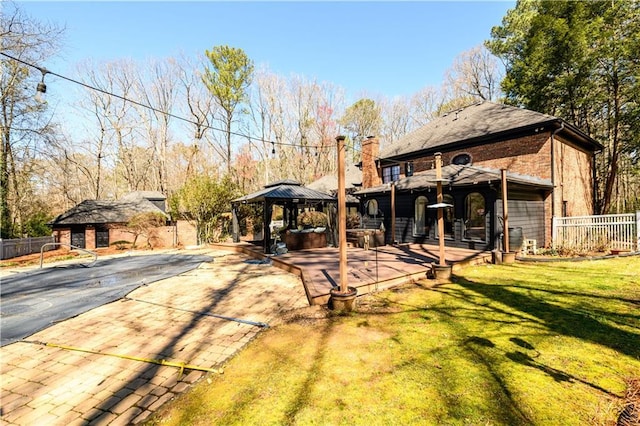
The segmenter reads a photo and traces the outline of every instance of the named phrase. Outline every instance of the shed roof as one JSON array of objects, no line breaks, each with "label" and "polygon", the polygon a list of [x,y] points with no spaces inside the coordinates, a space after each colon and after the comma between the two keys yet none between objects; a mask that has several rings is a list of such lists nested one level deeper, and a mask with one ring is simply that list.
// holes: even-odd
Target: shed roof
[{"label": "shed roof", "polygon": [[85,200],[77,205],[56,217],[50,224],[54,226],[69,225],[97,224],[116,223],[126,223],[134,216],[138,214],[151,212],[160,213],[168,217],[165,213],[150,201],[144,198],[135,198],[126,200]]},{"label": "shed roof", "polygon": [[262,190],[232,200],[232,203],[254,203],[263,202],[267,200],[274,201],[291,201],[298,200],[299,203],[312,202],[332,201],[335,202],[336,198],[322,192],[311,189],[303,186],[299,183],[294,181],[282,181],[265,186]]},{"label": "shed roof", "polygon": [[379,157],[383,159],[399,159],[410,154],[440,149],[453,144],[480,142],[484,140],[494,140],[504,137],[512,136],[515,132],[527,130],[532,132],[552,129],[560,129],[587,148],[596,151],[603,148],[599,143],[572,125],[556,117],[549,115],[525,109],[491,102],[482,102],[449,113],[435,119],[424,126],[406,135],[382,150]]},{"label": "shed roof", "polygon": [[[453,164],[442,167],[442,181],[444,185],[450,185],[454,187],[472,186],[480,184],[485,184],[493,182],[500,183],[501,179],[501,170],[469,165],[456,165]],[[436,170],[434,169],[418,173],[412,176],[403,178],[394,183],[396,191],[413,190],[422,190],[436,187],[437,183],[436,178]],[[536,177],[507,172],[506,177],[508,183],[539,189],[552,189],[553,186],[550,180],[541,179]],[[356,194],[362,195],[366,194],[387,192],[390,188],[388,184],[382,185],[357,191]]]}]

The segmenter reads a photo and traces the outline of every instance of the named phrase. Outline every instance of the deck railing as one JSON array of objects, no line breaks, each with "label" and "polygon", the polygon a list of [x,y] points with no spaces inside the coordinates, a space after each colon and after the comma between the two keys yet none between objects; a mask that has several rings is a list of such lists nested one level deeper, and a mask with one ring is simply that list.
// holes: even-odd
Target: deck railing
[{"label": "deck railing", "polygon": [[635,213],[588,216],[560,217],[553,217],[553,248],[565,248],[590,251],[619,250],[640,251],[640,210]]}]

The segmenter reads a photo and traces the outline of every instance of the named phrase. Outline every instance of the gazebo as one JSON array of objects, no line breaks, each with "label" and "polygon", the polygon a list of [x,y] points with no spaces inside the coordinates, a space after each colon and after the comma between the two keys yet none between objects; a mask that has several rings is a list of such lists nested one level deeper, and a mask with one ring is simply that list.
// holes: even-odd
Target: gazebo
[{"label": "gazebo", "polygon": [[298,182],[291,180],[282,180],[267,185],[261,190],[236,199],[232,200],[232,210],[233,242],[240,242],[240,230],[238,218],[238,207],[243,204],[263,204],[263,233],[264,237],[263,241],[264,253],[271,253],[271,234],[270,225],[272,218],[272,211],[274,205],[282,206],[284,214],[283,218],[286,225],[291,228],[296,221],[299,207],[302,205],[320,204],[324,207],[330,204],[337,204],[337,199],[325,193],[314,190],[303,186]]}]

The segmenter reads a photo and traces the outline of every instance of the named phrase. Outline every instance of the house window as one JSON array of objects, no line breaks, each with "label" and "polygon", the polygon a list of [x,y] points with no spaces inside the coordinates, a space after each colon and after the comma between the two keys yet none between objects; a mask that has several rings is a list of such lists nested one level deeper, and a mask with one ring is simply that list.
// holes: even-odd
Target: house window
[{"label": "house window", "polygon": [[426,216],[426,212],[428,200],[425,196],[420,196],[416,199],[415,204],[414,227],[414,235],[417,236],[428,235],[428,229]]},{"label": "house window", "polygon": [[388,183],[398,181],[400,177],[400,165],[395,165],[393,166],[385,167],[382,169],[383,173],[383,183]]},{"label": "house window", "polygon": [[475,192],[469,194],[465,199],[464,233],[464,238],[468,240],[481,241],[486,241],[485,199],[480,193]]},{"label": "house window", "polygon": [[[452,239],[454,238],[454,200],[452,196],[448,194],[443,194],[443,203],[451,205],[451,207],[446,207],[443,212],[444,226],[444,237]],[[437,239],[439,235],[437,225],[435,228],[435,235]]]},{"label": "house window", "polygon": [[462,153],[454,156],[451,161],[451,164],[460,165],[468,165],[472,163],[471,155],[467,153]]}]

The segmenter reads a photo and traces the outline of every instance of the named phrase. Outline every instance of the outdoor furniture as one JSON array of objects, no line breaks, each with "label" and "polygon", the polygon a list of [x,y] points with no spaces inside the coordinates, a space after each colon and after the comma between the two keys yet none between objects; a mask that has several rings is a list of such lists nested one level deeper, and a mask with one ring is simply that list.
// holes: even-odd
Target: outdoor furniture
[{"label": "outdoor furniture", "polygon": [[288,230],[285,235],[285,240],[286,246],[289,251],[298,250],[318,248],[322,248],[327,246],[326,228],[313,228],[315,229],[299,230]]},{"label": "outdoor furniture", "polygon": [[537,241],[534,239],[525,239],[523,240],[522,253],[525,254],[531,254],[536,255],[537,253]]},{"label": "outdoor furniture", "polygon": [[[347,235],[347,241],[351,242],[355,245],[360,248],[377,247],[385,245],[385,236],[384,231],[377,229],[346,229]],[[368,245],[365,238],[365,237],[368,237]]]}]

